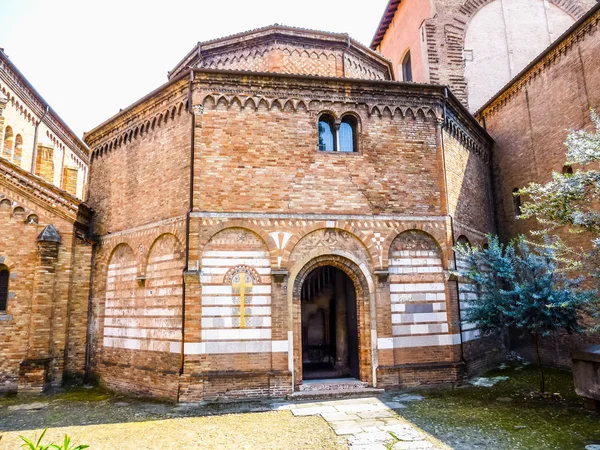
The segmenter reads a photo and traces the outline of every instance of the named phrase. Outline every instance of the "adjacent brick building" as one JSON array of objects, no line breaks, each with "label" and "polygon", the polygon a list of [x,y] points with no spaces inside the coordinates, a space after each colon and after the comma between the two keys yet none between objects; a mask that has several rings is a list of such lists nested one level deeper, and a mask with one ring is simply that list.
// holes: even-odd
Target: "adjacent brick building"
[{"label": "adjacent brick building", "polygon": [[[82,378],[86,363],[87,321],[92,247],[86,239],[91,212],[77,198],[4,158],[0,159],[0,391],[39,392],[50,386],[60,386],[66,378]],[[11,101],[0,93],[0,129],[6,129],[5,113]]]},{"label": "adjacent brick building", "polygon": [[448,89],[434,85],[394,83],[392,66],[386,59],[344,35],[274,26],[200,44],[171,72],[169,82],[85,135],[92,154],[89,203],[95,212],[93,228],[99,239],[94,268],[91,334],[91,366],[103,382],[115,389],[185,401],[285,395],[301,388],[303,379],[350,375],[374,386],[388,387],[459,381],[471,369],[476,370],[496,354],[498,345],[479,342],[477,330],[461,332],[458,286],[449,271],[455,265],[452,247],[459,237],[475,243],[494,231],[490,171],[490,138]]},{"label": "adjacent brick building", "polygon": [[[566,156],[565,140],[569,131],[582,129],[595,130],[590,116],[590,109],[600,110],[600,71],[597,66],[600,59],[600,5],[597,5],[568,30],[563,36],[531,62],[524,70],[476,113],[476,117],[494,138],[493,161],[499,236],[506,241],[520,234],[525,234],[538,226],[535,220],[518,220],[518,200],[513,196],[514,191],[532,182],[545,183],[549,181],[553,171],[563,172]],[[570,351],[587,343],[598,343],[598,336],[561,336],[546,339],[543,356],[547,363],[562,366],[570,366]],[[564,237],[575,246],[589,247],[591,237],[587,235],[571,235],[565,232]]]},{"label": "adjacent brick building", "polygon": [[[422,82],[446,85],[473,113],[514,77],[532,60],[595,4],[597,0],[389,0],[370,47],[391,59],[398,80]],[[406,79],[408,63],[410,79]]]}]

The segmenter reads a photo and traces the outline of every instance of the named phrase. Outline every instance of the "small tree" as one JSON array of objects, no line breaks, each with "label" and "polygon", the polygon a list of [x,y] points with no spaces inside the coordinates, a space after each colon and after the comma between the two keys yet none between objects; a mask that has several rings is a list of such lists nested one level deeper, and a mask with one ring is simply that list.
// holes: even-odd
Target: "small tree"
[{"label": "small tree", "polygon": [[595,245],[600,248],[600,212],[598,208],[600,197],[600,171],[596,169],[600,160],[600,116],[592,109],[591,117],[596,128],[596,132],[589,132],[584,130],[572,131],[568,134],[565,144],[567,148],[567,166],[578,164],[581,168],[572,173],[563,173],[553,172],[551,181],[543,185],[532,183],[516,195],[523,195],[529,200],[522,205],[520,218],[525,219],[534,217],[547,229],[566,226],[573,232],[590,232]]},{"label": "small tree", "polygon": [[532,248],[522,237],[506,245],[500,243],[498,237],[488,236],[488,248],[480,249],[458,244],[455,249],[465,262],[468,269],[459,271],[459,275],[470,280],[478,287],[479,295],[471,302],[465,313],[465,319],[469,322],[475,323],[483,334],[489,334],[494,331],[508,327],[513,327],[530,335],[533,341],[538,369],[540,374],[540,391],[545,392],[545,379],[539,349],[540,336],[545,336],[556,330],[563,329],[570,333],[581,332],[585,329],[580,322],[580,314],[585,313],[595,317],[595,291],[587,291],[577,288],[583,278],[569,279],[559,267],[559,260],[555,252],[555,247],[549,244]]}]

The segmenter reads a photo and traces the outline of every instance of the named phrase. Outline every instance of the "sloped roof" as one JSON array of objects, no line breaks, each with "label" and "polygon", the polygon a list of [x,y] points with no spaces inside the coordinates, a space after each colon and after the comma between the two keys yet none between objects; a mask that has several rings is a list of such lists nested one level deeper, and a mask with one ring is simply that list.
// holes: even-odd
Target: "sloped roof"
[{"label": "sloped roof", "polygon": [[389,0],[378,26],[371,43],[370,46],[371,49],[376,49],[381,42],[396,12],[398,7],[402,0]]},{"label": "sloped roof", "polygon": [[271,25],[197,43],[197,44],[168,74],[169,79],[172,79],[189,67],[190,63],[200,56],[202,51],[214,50],[223,47],[245,44],[254,40],[267,38],[270,36],[282,36],[292,38],[302,38],[315,41],[319,40],[332,43],[342,44],[355,49],[376,61],[380,64],[391,69],[389,60],[373,50],[352,38],[346,33],[336,33],[297,27],[288,26],[277,24]]}]

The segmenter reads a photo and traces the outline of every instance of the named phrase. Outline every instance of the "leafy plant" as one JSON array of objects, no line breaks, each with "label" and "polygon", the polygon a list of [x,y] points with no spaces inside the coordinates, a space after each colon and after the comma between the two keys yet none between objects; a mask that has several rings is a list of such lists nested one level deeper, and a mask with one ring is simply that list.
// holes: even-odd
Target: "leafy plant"
[{"label": "leafy plant", "polygon": [[42,433],[37,441],[35,442],[27,437],[21,436],[20,437],[24,442],[21,447],[31,450],[82,450],[87,448],[90,446],[81,444],[76,446],[75,444],[71,445],[71,438],[67,435],[64,436],[63,445],[51,444],[41,444],[42,440],[48,429],[47,427]]},{"label": "leafy plant", "polygon": [[600,212],[597,205],[600,200],[600,172],[597,168],[600,160],[600,117],[596,111],[591,110],[591,118],[596,128],[596,132],[590,132],[583,130],[571,131],[568,135],[565,144],[567,148],[566,156],[567,160],[567,166],[577,165],[581,168],[571,173],[563,173],[553,172],[551,181],[543,185],[534,183],[519,191],[516,195],[523,196],[528,200],[522,205],[520,218],[525,219],[534,217],[544,226],[546,230],[558,227],[567,226],[571,232],[579,233],[584,232],[590,232],[595,245],[600,248]]},{"label": "leafy plant", "polygon": [[535,348],[537,365],[540,373],[540,391],[545,392],[545,379],[539,351],[540,338],[562,328],[570,333],[580,333],[586,329],[581,323],[580,316],[597,317],[597,299],[595,290],[584,290],[579,287],[584,278],[570,279],[561,268],[556,248],[547,241],[546,245],[531,247],[522,236],[506,245],[501,244],[498,237],[488,236],[488,247],[481,249],[459,244],[454,249],[466,263],[463,270],[457,271],[459,275],[472,281],[478,288],[478,296],[470,302],[465,312],[465,320],[476,324],[483,334],[489,334],[499,329],[514,327],[530,335]]}]

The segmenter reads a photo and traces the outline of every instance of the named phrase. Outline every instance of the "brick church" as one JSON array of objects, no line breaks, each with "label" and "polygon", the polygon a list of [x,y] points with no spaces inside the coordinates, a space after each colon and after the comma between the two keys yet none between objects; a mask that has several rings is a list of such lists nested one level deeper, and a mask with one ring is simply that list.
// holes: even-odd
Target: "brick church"
[{"label": "brick church", "polygon": [[[369,48],[344,35],[275,25],[197,44],[169,73],[165,84],[84,135],[82,166],[86,188],[70,194],[34,170],[22,170],[7,158],[0,163],[25,181],[14,182],[12,176],[0,179],[0,198],[10,198],[10,207],[0,208],[0,224],[12,232],[0,235],[0,337],[10,344],[0,346],[0,390],[39,390],[85,372],[115,390],[185,402],[261,397],[280,397],[306,389],[314,380],[354,380],[357,389],[457,383],[503,358],[504,343],[481,337],[477,329],[460,318],[475,294],[473,287],[451,274],[458,262],[451,248],[458,242],[483,245],[486,233],[511,233],[514,215],[500,196],[512,174],[507,164],[519,151],[524,162],[535,149],[503,147],[505,134],[494,134],[497,117],[519,93],[537,55],[549,57],[560,43],[570,42],[568,49],[557,51],[564,58],[585,54],[578,72],[597,60],[599,7],[591,0],[466,0],[440,1],[390,0]],[[588,107],[600,107],[600,77],[588,70]],[[38,198],[35,189],[53,193],[61,206],[49,206]],[[507,43],[500,50],[484,44],[486,32]],[[33,224],[24,219],[30,211],[40,218]],[[22,216],[14,215],[17,202],[24,203]],[[33,88],[22,78],[23,92]],[[532,22],[523,30],[524,16]]]}]

